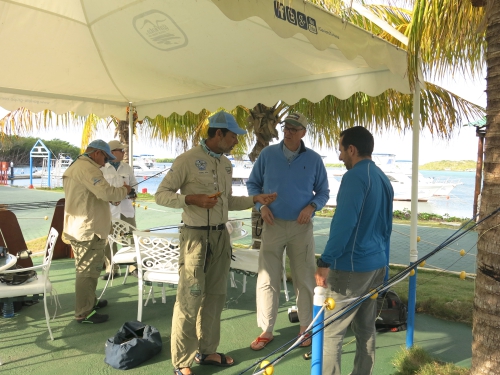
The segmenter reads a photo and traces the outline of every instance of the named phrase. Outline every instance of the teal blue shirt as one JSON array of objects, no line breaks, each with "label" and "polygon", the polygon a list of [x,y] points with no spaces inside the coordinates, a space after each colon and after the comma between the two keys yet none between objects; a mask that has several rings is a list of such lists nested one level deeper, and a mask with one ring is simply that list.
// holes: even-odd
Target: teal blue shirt
[{"label": "teal blue shirt", "polygon": [[330,264],[330,269],[358,272],[366,272],[375,270],[387,265],[389,257],[390,238],[392,229],[394,191],[391,184],[384,172],[370,159],[363,159],[357,163],[348,171],[343,176],[337,197],[337,208],[331,223],[329,239],[321,257],[323,261]]}]

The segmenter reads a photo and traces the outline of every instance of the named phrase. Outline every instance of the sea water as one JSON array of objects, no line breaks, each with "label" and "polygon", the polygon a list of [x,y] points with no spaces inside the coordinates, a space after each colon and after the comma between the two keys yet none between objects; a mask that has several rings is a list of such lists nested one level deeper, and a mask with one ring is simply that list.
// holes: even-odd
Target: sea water
[{"label": "sea water", "polygon": [[[475,182],[475,172],[434,171],[420,171],[424,177],[433,178],[439,180],[459,180],[463,183],[454,188],[448,197],[433,197],[426,202],[418,202],[418,210],[421,213],[432,213],[445,216],[464,218],[471,218],[473,213],[473,206]],[[146,180],[141,177],[137,177],[139,184],[135,188],[139,193],[146,188],[148,193],[154,194],[162,180],[164,176],[163,174]],[[410,210],[411,202],[394,202],[394,210],[402,210],[406,209]],[[8,184],[25,187],[29,187],[29,179],[21,180],[9,181]],[[15,168],[15,175],[29,175],[29,167],[24,167],[20,166]],[[163,169],[171,167],[171,163],[155,163],[155,166]],[[33,179],[33,185],[36,187],[40,186],[41,179]],[[332,175],[336,168],[327,168],[328,176]],[[340,180],[342,177],[335,177]]]}]

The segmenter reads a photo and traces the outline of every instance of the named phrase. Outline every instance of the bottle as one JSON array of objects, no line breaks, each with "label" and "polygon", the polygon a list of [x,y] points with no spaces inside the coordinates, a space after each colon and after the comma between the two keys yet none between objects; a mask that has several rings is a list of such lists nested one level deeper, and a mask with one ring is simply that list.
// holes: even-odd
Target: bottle
[{"label": "bottle", "polygon": [[6,318],[10,318],[14,317],[14,307],[13,302],[4,302],[3,305],[3,317]]}]

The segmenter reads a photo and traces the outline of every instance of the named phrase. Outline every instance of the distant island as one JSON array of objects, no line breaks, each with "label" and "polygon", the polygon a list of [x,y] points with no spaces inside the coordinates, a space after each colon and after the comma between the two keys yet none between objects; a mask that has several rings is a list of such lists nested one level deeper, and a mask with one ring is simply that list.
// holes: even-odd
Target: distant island
[{"label": "distant island", "polygon": [[477,162],[472,160],[455,161],[443,160],[444,161],[439,161],[427,163],[419,166],[419,170],[445,171],[475,171]]},{"label": "distant island", "polygon": [[[443,160],[441,161],[431,162],[419,166],[419,170],[445,171],[476,171],[476,161],[471,160],[455,161]],[[324,165],[328,168],[343,168],[345,164],[341,163],[335,164],[331,163],[328,163]]]}]

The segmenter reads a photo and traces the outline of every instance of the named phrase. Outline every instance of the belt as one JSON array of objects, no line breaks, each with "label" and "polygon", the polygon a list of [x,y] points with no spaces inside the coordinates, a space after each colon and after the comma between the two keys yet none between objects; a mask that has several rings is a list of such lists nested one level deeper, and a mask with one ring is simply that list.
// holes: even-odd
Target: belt
[{"label": "belt", "polygon": [[184,225],[184,227],[189,229],[204,230],[209,230],[220,231],[225,229],[227,225],[223,224],[218,224],[220,225],[212,226],[194,226]]}]

